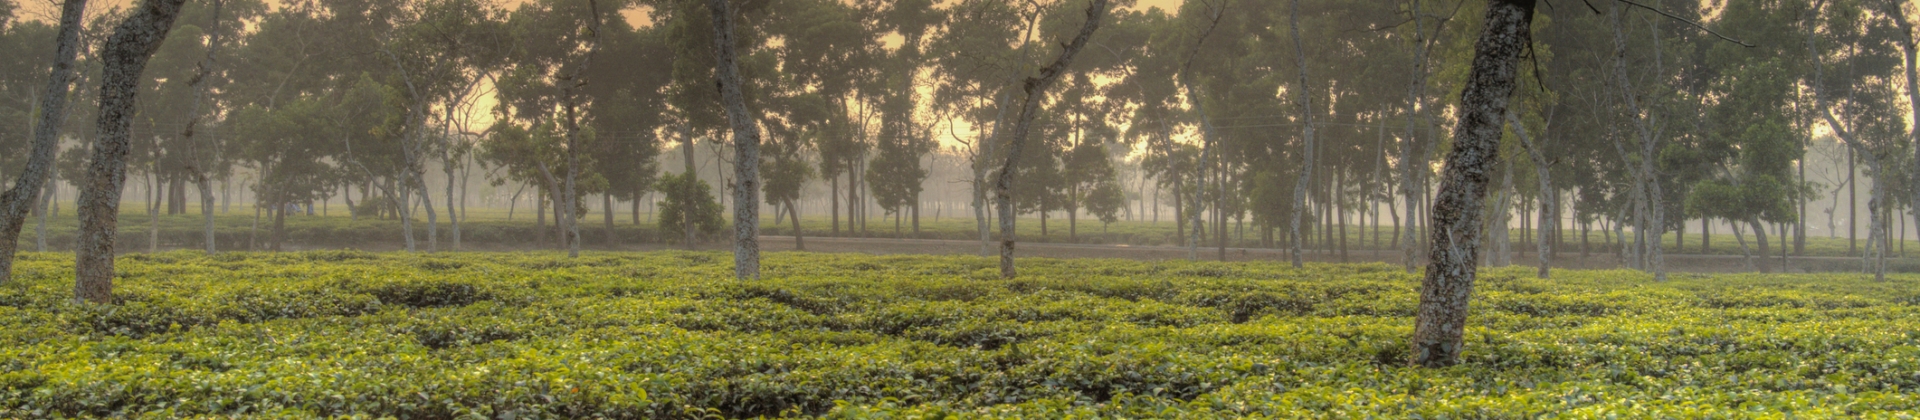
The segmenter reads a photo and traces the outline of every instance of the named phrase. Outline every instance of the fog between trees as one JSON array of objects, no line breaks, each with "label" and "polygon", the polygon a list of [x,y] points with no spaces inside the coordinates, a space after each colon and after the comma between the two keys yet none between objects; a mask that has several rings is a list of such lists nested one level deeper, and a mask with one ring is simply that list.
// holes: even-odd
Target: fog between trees
[{"label": "fog between trees", "polygon": [[[163,0],[125,9],[99,3],[77,18],[75,81],[53,133],[59,150],[31,165],[30,140],[52,92],[58,13],[0,4],[0,49],[16,59],[0,65],[0,117],[17,128],[0,134],[0,170],[27,195],[7,200],[41,215],[74,198],[102,197],[145,211],[82,225],[108,237],[147,227],[149,250],[158,249],[160,216],[204,210],[206,251],[218,253],[215,214],[253,214],[247,249],[282,249],[287,219],[318,210],[332,217],[400,220],[392,239],[412,252],[460,249],[472,209],[542,226],[531,241],[578,251],[582,244],[719,241],[722,221],[737,223],[741,256],[769,228],[834,235],[855,231],[923,238],[928,219],[970,219],[982,253],[999,237],[1010,277],[1013,236],[988,227],[1009,220],[1069,233],[1156,222],[1175,226],[1150,244],[1188,247],[1189,258],[1226,257],[1228,247],[1290,248],[1300,250],[1396,249],[1409,272],[1428,256],[1433,220],[1472,225],[1471,264],[1516,264],[1515,254],[1615,254],[1623,265],[1664,275],[1666,254],[1735,246],[1756,271],[1780,266],[1767,257],[1804,255],[1808,236],[1848,236],[1848,253],[1877,273],[1903,244],[1920,187],[1916,174],[1913,6],[1892,0],[1598,2],[1534,9],[1534,1],[1189,0],[1185,2],[933,0],[870,1],[468,0],[261,2],[254,0],[195,0],[172,13]],[[125,20],[153,14],[154,49],[127,43],[144,66],[116,67],[108,41]],[[130,114],[112,114],[114,74],[135,70]],[[1526,10],[1515,34],[1490,25],[1510,11]],[[619,237],[621,223],[656,229],[647,239]],[[1443,194],[1455,174],[1471,193],[1456,201]],[[42,195],[21,171],[51,179]],[[722,217],[742,201],[759,208]],[[743,278],[756,260],[742,256]],[[1004,203],[1012,219],[989,210]]]}]

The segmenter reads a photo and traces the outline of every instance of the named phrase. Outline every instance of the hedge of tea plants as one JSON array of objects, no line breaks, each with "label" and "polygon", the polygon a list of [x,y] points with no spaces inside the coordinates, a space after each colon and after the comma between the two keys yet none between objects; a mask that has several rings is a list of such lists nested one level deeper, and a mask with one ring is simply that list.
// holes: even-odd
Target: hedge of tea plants
[{"label": "hedge of tea plants", "polygon": [[382,254],[349,251],[206,255],[183,251],[124,256],[118,266],[116,306],[71,304],[71,255],[24,253],[14,282],[0,287],[0,418],[114,417],[682,418],[703,417],[1161,417],[1484,418],[1897,417],[1920,407],[1920,278],[1900,276],[1881,284],[1858,275],[1680,276],[1663,284],[1627,271],[1559,271],[1556,280],[1533,280],[1527,270],[1492,270],[1478,283],[1464,364],[1448,369],[1404,367],[1419,281],[1388,265],[1315,265],[1299,271],[1279,264],[1022,259],[1022,278],[1000,281],[994,260],[974,257],[880,256],[781,253],[768,255],[763,281],[733,281],[727,255],[715,253],[588,253],[574,260],[552,253]]}]

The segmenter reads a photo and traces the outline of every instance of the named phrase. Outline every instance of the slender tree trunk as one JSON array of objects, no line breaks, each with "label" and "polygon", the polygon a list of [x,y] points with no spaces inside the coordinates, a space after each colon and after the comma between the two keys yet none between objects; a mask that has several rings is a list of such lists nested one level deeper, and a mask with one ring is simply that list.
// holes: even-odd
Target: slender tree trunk
[{"label": "slender tree trunk", "polygon": [[1343,180],[1345,176],[1343,172],[1336,169],[1333,173],[1334,183],[1334,198],[1331,206],[1337,226],[1339,257],[1342,263],[1349,262],[1347,226],[1347,210],[1344,205],[1345,199]]},{"label": "slender tree trunk", "polygon": [[65,0],[62,4],[59,32],[49,78],[45,89],[40,97],[38,119],[34,122],[32,143],[25,169],[11,188],[0,194],[0,285],[10,282],[14,256],[17,251],[19,235],[28,212],[42,196],[41,188],[52,175],[55,155],[59,146],[58,135],[67,115],[67,101],[75,73],[74,66],[80,42],[78,38],[86,0]]},{"label": "slender tree trunk", "polygon": [[797,202],[792,199],[788,199],[785,204],[788,209],[788,214],[791,219],[795,241],[796,250],[801,251],[805,251],[804,240],[804,232],[798,215],[799,209]]},{"label": "slender tree trunk", "polygon": [[835,236],[840,235],[840,193],[838,181],[838,176],[828,177],[830,184],[830,206],[831,214],[830,218],[832,223],[831,233]]},{"label": "slender tree trunk", "polygon": [[[1908,21],[1903,4],[1910,2],[1901,0],[1887,0],[1882,3],[1884,13],[1895,23],[1900,32],[1894,43],[1901,48],[1906,80],[1906,89],[1910,106],[1920,107],[1920,69],[1916,69],[1917,58],[1915,35],[1912,23]],[[1913,156],[1914,160],[1909,161],[1909,174],[1920,174],[1920,113],[1910,113],[1912,119],[1909,128],[1909,144],[1914,146]],[[1908,201],[1916,207],[1920,207],[1920,185],[1908,184]],[[1912,215],[1916,224],[1920,224],[1920,211],[1914,211]]]},{"label": "slender tree trunk", "polygon": [[438,252],[437,217],[437,213],[431,201],[431,197],[432,193],[424,179],[424,171],[418,171],[413,177],[417,183],[418,197],[422,206],[426,212],[428,225],[427,231],[428,235],[428,252]]},{"label": "slender tree trunk", "polygon": [[1468,306],[1476,273],[1480,215],[1490,171],[1498,161],[1498,143],[1502,133],[1500,118],[1507,113],[1508,102],[1514,90],[1520,53],[1530,42],[1531,25],[1535,4],[1534,0],[1490,0],[1483,31],[1476,44],[1476,52],[1462,98],[1454,134],[1455,146],[1448,156],[1429,228],[1430,260],[1422,286],[1411,350],[1411,363],[1418,366],[1441,367],[1459,363]]},{"label": "slender tree trunk", "polygon": [[[197,66],[196,74],[190,80],[190,86],[194,93],[194,101],[190,106],[190,111],[186,126],[181,135],[183,141],[189,145],[189,156],[195,163],[185,170],[193,177],[200,194],[203,220],[203,240],[206,253],[216,254],[215,226],[213,212],[213,194],[210,176],[211,167],[216,156],[209,156],[210,151],[199,150],[200,143],[194,142],[195,130],[201,118],[202,103],[208,89],[206,77],[211,73],[220,45],[220,14],[224,1],[214,0],[214,13],[207,55]],[[182,202],[182,213],[185,210]]]},{"label": "slender tree trunk", "polygon": [[[91,152],[84,189],[79,200],[81,225],[76,244],[76,300],[99,304],[111,304],[114,248],[120,192],[125,182],[126,158],[130,151],[131,129],[140,76],[152,54],[168,33],[185,0],[144,0],[101,46],[101,60],[103,65],[97,138]],[[26,182],[39,182],[29,177]]]},{"label": "slender tree trunk", "polygon": [[1299,0],[1294,0],[1291,5],[1289,24],[1295,48],[1298,76],[1299,98],[1303,120],[1302,131],[1304,157],[1296,181],[1293,196],[1294,210],[1291,223],[1294,246],[1290,254],[1292,266],[1296,268],[1303,267],[1301,252],[1300,227],[1301,221],[1306,205],[1306,193],[1311,184],[1312,175],[1315,170],[1317,149],[1314,136],[1314,112],[1306,58],[1299,28]]},{"label": "slender tree trunk", "polygon": [[1198,260],[1197,251],[1202,242],[1204,228],[1202,220],[1205,207],[1203,197],[1209,186],[1208,179],[1209,162],[1214,159],[1210,130],[1211,124],[1204,108],[1204,102],[1200,97],[1200,93],[1193,85],[1187,72],[1183,72],[1180,76],[1182,84],[1186,88],[1188,100],[1200,115],[1203,132],[1200,158],[1195,167],[1196,179],[1192,202],[1187,211],[1192,226],[1189,232],[1189,261]]},{"label": "slender tree trunk", "polygon": [[1516,193],[1512,184],[1512,165],[1510,160],[1503,162],[1502,183],[1493,201],[1495,213],[1491,220],[1492,224],[1490,228],[1492,232],[1493,252],[1491,266],[1502,267],[1510,265],[1512,261],[1511,231],[1510,227],[1512,202]]},{"label": "slender tree trunk", "polygon": [[151,148],[152,164],[150,168],[148,206],[146,207],[149,218],[148,253],[158,253],[159,236],[158,219],[160,207],[164,204],[163,194],[159,171],[159,148],[157,143]]},{"label": "slender tree trunk", "polygon": [[[1176,228],[1175,243],[1186,242],[1189,237],[1186,231],[1186,221],[1188,217],[1185,212],[1192,211],[1186,207],[1187,201],[1185,197],[1184,186],[1176,171],[1168,171],[1173,177],[1173,185],[1174,203],[1173,207],[1174,213],[1174,224]],[[1194,257],[1190,254],[1190,260]]]},{"label": "slender tree trunk", "polygon": [[449,145],[442,150],[443,171],[446,177],[445,201],[446,205],[445,209],[449,220],[451,249],[457,251],[461,249],[461,220],[464,216],[459,213],[456,202],[456,175],[455,167],[456,163],[448,150],[453,146]]},{"label": "slender tree trunk", "polygon": [[1423,99],[1426,95],[1428,52],[1438,33],[1430,35],[1426,32],[1421,7],[1423,1],[1411,1],[1415,34],[1411,39],[1415,46],[1414,66],[1408,92],[1407,121],[1406,137],[1402,143],[1400,160],[1402,190],[1408,211],[1404,219],[1396,224],[1396,232],[1404,234],[1404,238],[1396,236],[1395,243],[1402,247],[1404,268],[1407,273],[1415,273],[1420,256],[1415,233],[1419,204],[1426,188],[1423,175],[1424,155],[1418,153],[1416,130],[1418,117],[1422,110]]},{"label": "slender tree trunk", "polygon": [[[1614,66],[1616,83],[1620,88],[1629,114],[1639,135],[1642,158],[1640,164],[1640,181],[1645,185],[1646,199],[1642,204],[1646,219],[1636,231],[1644,240],[1645,259],[1643,267],[1653,270],[1656,281],[1663,281],[1667,278],[1664,265],[1662,233],[1664,229],[1662,197],[1662,191],[1657,172],[1657,140],[1653,130],[1655,114],[1643,109],[1639,104],[1638,93],[1633,87],[1625,62],[1626,40],[1623,29],[1626,10],[1616,3],[1612,5],[1615,52]],[[1654,48],[1656,52],[1660,46],[1656,35]]]},{"label": "slender tree trunk", "polygon": [[1064,48],[1060,55],[1052,64],[1040,69],[1037,75],[1026,78],[1023,84],[1024,98],[1018,118],[1008,139],[1008,154],[995,183],[995,194],[998,202],[1001,232],[1001,276],[1010,279],[1015,277],[1014,256],[1016,237],[1012,193],[1015,169],[1023,147],[1046,91],[1065,72],[1076,54],[1087,44],[1106,13],[1107,0],[1091,0],[1086,10],[1086,19],[1079,32]]},{"label": "slender tree trunk", "polygon": [[760,181],[759,176],[759,156],[760,132],[754,116],[748,113],[741,87],[742,81],[736,61],[733,17],[727,0],[709,0],[708,4],[713,14],[717,63],[717,78],[732,128],[736,151],[735,166],[736,183],[734,217],[735,239],[735,274],[738,279],[760,279],[759,246],[757,242]]},{"label": "slender tree trunk", "polygon": [[271,251],[276,252],[281,252],[285,238],[285,226],[286,204],[276,204],[270,211],[273,216],[273,223],[270,233]]},{"label": "slender tree trunk", "polygon": [[[694,140],[689,126],[682,124],[681,129],[683,141],[684,170],[683,175],[689,178],[682,195],[691,199],[694,195],[694,189],[698,188],[698,176],[696,170],[694,151]],[[695,246],[696,232],[695,220],[691,212],[694,203],[681,203],[687,208],[682,217],[683,229],[683,243],[686,248],[691,249]]]},{"label": "slender tree trunk", "polygon": [[36,252],[47,252],[47,218],[56,217],[52,213],[58,212],[55,204],[58,189],[57,184],[49,179],[48,185],[42,190],[36,226]]},{"label": "slender tree trunk", "polygon": [[1753,254],[1745,238],[1744,231],[1738,223],[1728,223],[1734,232],[1738,244],[1742,253],[1745,269],[1749,271],[1759,271],[1758,267],[1753,260]]},{"label": "slender tree trunk", "polygon": [[1538,258],[1538,279],[1550,279],[1551,259],[1549,225],[1557,225],[1552,217],[1558,204],[1550,182],[1550,165],[1539,145],[1532,142],[1524,125],[1514,114],[1507,114],[1507,121],[1522,141],[1535,167],[1541,205],[1537,226],[1538,236],[1536,242]]},{"label": "slender tree trunk", "polygon": [[610,194],[603,194],[603,216],[605,239],[606,245],[610,247],[618,245],[618,240],[615,233],[614,224],[614,210],[612,198]]}]

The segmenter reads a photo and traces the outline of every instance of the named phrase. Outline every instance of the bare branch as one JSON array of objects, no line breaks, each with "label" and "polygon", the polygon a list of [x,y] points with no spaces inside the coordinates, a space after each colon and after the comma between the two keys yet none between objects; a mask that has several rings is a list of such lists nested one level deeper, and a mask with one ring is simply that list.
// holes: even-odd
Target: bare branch
[{"label": "bare branch", "polygon": [[1653,7],[1630,0],[1615,0],[1621,3],[1651,11],[1669,18],[1692,26],[1721,39],[1744,47],[1753,48],[1757,45],[1747,43],[1727,36],[1719,33],[1699,23],[1670,13]]}]

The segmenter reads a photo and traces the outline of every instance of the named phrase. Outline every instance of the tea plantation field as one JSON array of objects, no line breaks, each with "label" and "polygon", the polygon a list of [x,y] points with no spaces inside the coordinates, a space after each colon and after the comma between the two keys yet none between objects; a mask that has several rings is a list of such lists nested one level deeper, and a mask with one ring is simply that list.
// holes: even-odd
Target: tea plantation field
[{"label": "tea plantation field", "polygon": [[207,256],[185,251],[121,258],[116,307],[71,305],[71,255],[24,254],[16,283],[0,286],[0,417],[276,417],[351,416],[415,418],[964,417],[1149,417],[1498,418],[1902,417],[1920,409],[1920,277],[1900,276],[1881,284],[1859,275],[1685,276],[1662,284],[1628,271],[1561,272],[1551,281],[1531,279],[1529,269],[1493,270],[1479,282],[1464,365],[1441,370],[1404,367],[1419,281],[1388,265],[1316,265],[1300,271],[1282,265],[1094,260],[1021,260],[1023,278],[1002,281],[989,258],[770,254],[762,281],[732,281],[728,255],[716,253],[589,253],[575,260],[553,253],[406,255],[341,251]]}]

